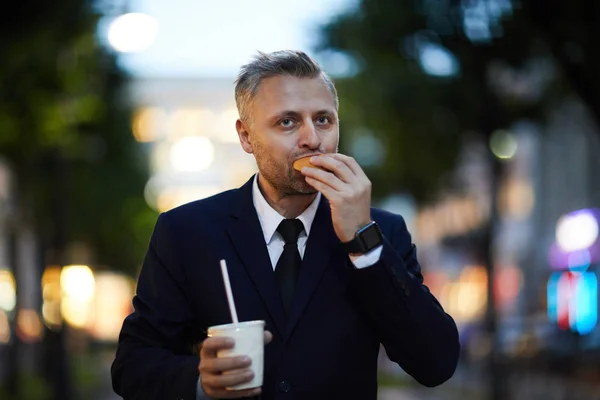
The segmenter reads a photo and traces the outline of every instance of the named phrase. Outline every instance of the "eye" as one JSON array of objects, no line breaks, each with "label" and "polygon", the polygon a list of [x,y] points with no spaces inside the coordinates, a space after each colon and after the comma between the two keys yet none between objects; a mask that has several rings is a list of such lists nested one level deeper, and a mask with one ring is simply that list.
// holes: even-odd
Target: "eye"
[{"label": "eye", "polygon": [[289,118],[286,118],[280,121],[280,125],[286,128],[292,127],[293,125],[293,120]]},{"label": "eye", "polygon": [[331,123],[331,119],[329,117],[325,116],[322,116],[317,118],[317,123],[322,124],[326,124]]}]

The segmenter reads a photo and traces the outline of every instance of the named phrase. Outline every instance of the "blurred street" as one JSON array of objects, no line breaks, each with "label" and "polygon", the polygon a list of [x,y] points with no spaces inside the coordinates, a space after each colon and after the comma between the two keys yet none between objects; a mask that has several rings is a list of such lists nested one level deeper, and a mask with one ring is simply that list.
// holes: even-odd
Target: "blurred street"
[{"label": "blurred street", "polygon": [[[233,92],[237,71],[259,51],[298,49],[310,54],[334,80],[339,100],[339,152],[353,157],[371,181],[371,205],[402,216],[411,235],[425,286],[457,324],[462,354],[454,378],[434,389],[420,385],[381,351],[379,359],[379,400],[600,400],[600,329],[598,325],[600,254],[600,54],[597,49],[600,2],[513,0],[435,1],[338,0],[225,0],[217,2],[146,0],[74,0],[56,3],[37,0],[15,4],[0,14],[0,400],[119,400],[112,388],[110,370],[123,320],[130,314],[144,257],[159,215],[184,204],[242,186],[258,169],[254,157],[242,148],[236,125],[240,116]],[[190,343],[205,337],[204,327],[194,327]]]}]

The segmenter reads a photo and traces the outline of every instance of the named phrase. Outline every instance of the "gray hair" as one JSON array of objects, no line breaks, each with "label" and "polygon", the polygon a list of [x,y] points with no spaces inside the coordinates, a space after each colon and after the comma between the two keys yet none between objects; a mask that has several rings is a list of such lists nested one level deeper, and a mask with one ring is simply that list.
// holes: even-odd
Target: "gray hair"
[{"label": "gray hair", "polygon": [[302,51],[288,50],[275,51],[277,52],[268,53],[258,52],[253,61],[243,66],[235,82],[235,99],[241,121],[253,122],[248,120],[248,109],[263,80],[270,77],[286,75],[301,78],[314,78],[321,77],[334,96],[336,109],[338,108],[338,98],[336,89],[330,77],[322,70],[321,66]]}]

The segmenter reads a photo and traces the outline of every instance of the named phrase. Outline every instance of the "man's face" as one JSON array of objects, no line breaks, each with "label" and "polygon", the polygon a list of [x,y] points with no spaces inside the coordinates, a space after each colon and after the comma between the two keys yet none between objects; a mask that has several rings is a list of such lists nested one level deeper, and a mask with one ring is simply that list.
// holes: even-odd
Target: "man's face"
[{"label": "man's face", "polygon": [[254,154],[261,176],[282,195],[307,194],[314,194],[316,190],[306,183],[302,174],[293,169],[293,161],[307,155],[337,152],[339,136],[338,115],[333,95],[322,78],[300,78],[288,76],[277,76],[265,79],[261,84],[249,108],[250,126],[244,125],[248,133],[245,139],[238,120],[238,130],[243,148],[246,152]]}]

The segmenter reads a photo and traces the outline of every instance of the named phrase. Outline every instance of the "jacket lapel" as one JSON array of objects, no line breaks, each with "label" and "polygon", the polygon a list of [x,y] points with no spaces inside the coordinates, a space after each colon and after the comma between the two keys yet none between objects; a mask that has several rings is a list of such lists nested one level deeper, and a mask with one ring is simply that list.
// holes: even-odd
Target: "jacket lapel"
[{"label": "jacket lapel", "polygon": [[289,338],[307,306],[325,271],[329,263],[330,258],[339,244],[339,240],[336,235],[332,224],[330,207],[328,201],[322,196],[308,239],[306,248],[294,296],[291,313],[286,329],[285,340]]},{"label": "jacket lapel", "polygon": [[262,299],[268,312],[271,317],[280,336],[285,333],[285,313],[281,299],[262,230],[252,199],[253,176],[248,182],[237,191],[237,200],[231,213],[232,217],[227,227],[227,232],[236,251]]}]

